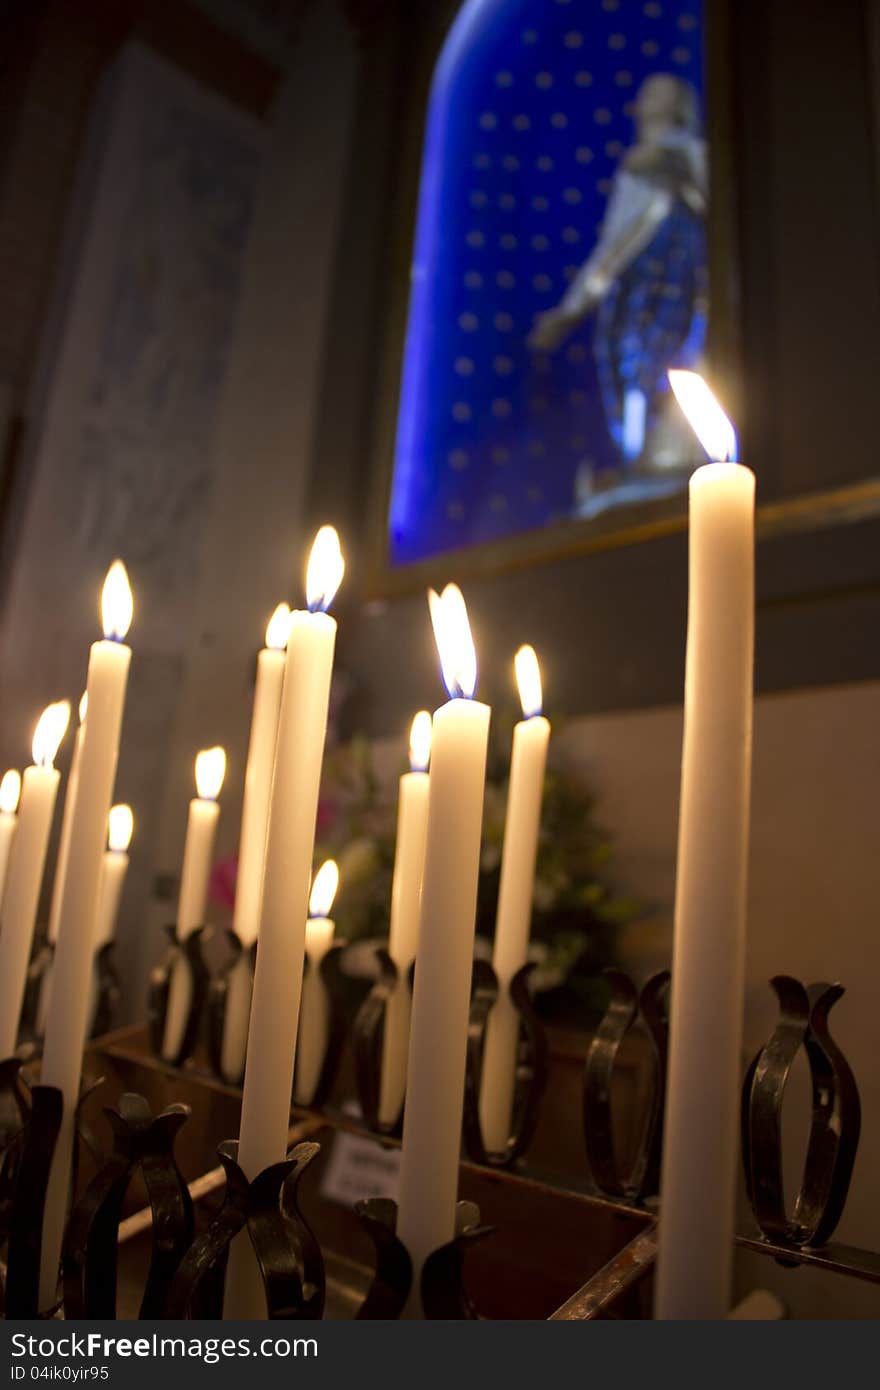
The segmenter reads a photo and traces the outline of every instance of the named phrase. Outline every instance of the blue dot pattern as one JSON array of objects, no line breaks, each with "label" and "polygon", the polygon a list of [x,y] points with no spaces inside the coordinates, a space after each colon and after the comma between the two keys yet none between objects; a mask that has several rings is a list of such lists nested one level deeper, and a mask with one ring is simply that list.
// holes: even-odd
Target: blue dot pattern
[{"label": "blue dot pattern", "polygon": [[701,224],[678,207],[618,286],[553,354],[532,351],[526,343],[536,315],[557,305],[594,247],[620,157],[633,144],[632,100],[642,81],[658,71],[678,75],[703,95],[701,0],[466,0],[436,66],[428,112],[389,518],[390,562],[401,565],[543,526],[572,514],[576,474],[586,464],[596,475],[621,466],[619,419],[621,392],[634,383],[651,394],[668,365],[692,362],[701,348],[706,319],[693,308],[706,273]]}]

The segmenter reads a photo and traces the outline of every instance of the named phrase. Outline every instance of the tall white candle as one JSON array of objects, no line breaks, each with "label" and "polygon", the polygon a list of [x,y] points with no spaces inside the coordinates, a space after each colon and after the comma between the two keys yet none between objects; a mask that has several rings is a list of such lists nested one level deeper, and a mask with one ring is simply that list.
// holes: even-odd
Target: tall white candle
[{"label": "tall white candle", "polygon": [[21,776],[17,770],[11,768],[4,775],[0,784],[0,904],[2,900],[7,875],[10,853],[17,826],[17,812],[21,789]]},{"label": "tall white candle", "polygon": [[112,798],[131,651],[124,643],[134,609],[126,569],[118,559],[110,568],[102,592],[103,640],[92,644],[87,679],[88,709],[79,768],[79,780],[53,968],[53,985],[44,1046],[41,1081],[62,1091],[63,1102],[62,1122],[55,1149],[46,1198],[42,1236],[40,1304],[44,1310],[54,1303],[73,1154],[75,1108],[79,1095],[83,1051],[88,1020],[89,976],[92,964],[95,923],[108,814]]},{"label": "tall white candle", "polygon": [[[689,599],[683,753],[671,997],[669,1067],[661,1183],[661,1208],[654,1314],[659,1319],[721,1319],[730,1310],[736,1176],[738,1166],[747,863],[751,750],[754,601],[754,474],[733,462],[717,462],[697,469],[690,481]],[[674,390],[711,458],[730,459],[736,446],[732,428],[698,376],[671,372]]]},{"label": "tall white candle", "polygon": [[[226,754],[222,746],[199,751],[195,760],[195,777],[197,796],[190,801],[179,894],[176,933],[178,943],[184,942],[196,928],[204,924],[208,888],[219,816],[218,798],[226,772]],[[162,1050],[163,1057],[170,1062],[177,1057],[183,1044],[188,1014],[192,1002],[193,982],[189,963],[181,954],[172,963]]]},{"label": "tall white candle", "polygon": [[464,600],[456,585],[447,585],[441,598],[430,592],[431,614],[450,701],[434,713],[425,857],[408,1060],[397,1231],[412,1257],[414,1282],[410,1311],[419,1312],[419,1282],[425,1257],[454,1236],[464,1091],[466,1049],[490,707],[473,700],[476,683],[476,659]]},{"label": "tall white candle", "polygon": [[[259,935],[244,1078],[238,1160],[249,1180],[286,1155],[304,953],[306,920],[337,623],[326,611],[342,578],[344,563],[335,529],[322,526],[313,544],[307,571],[308,610],[291,614],[268,828]],[[229,1317],[265,1318],[265,1301],[247,1236],[234,1242],[227,1271],[225,1313]]]},{"label": "tall white candle", "polygon": [[78,709],[79,719],[65,792],[60,835],[47,931],[48,941],[54,945],[57,939],[64,879],[69,851],[70,838],[79,777],[79,768],[88,703],[87,691],[82,693]]},{"label": "tall white candle", "polygon": [[100,881],[94,946],[96,952],[113,939],[125,880],[129,865],[129,849],[133,833],[134,822],[131,807],[123,803],[112,806],[108,818],[108,846],[103,856]]},{"label": "tall white candle", "polygon": [[387,1001],[384,1021],[378,1118],[382,1125],[390,1126],[396,1123],[404,1101],[411,1011],[409,973],[417,953],[421,889],[424,861],[430,779],[427,771],[430,755],[432,724],[430,712],[422,710],[414,718],[410,735],[410,772],[400,777],[395,858],[392,885],[388,951],[397,969],[396,984]]},{"label": "tall white candle", "polygon": [[338,887],[339,877],[338,866],[334,860],[327,860],[316,874],[309,901],[309,916],[306,924],[305,951],[308,967],[303,979],[299,1021],[296,1044],[294,1096],[298,1105],[307,1106],[312,1103],[319,1081],[328,1043],[329,999],[321,974],[322,961],[333,943],[335,924],[329,916]]},{"label": "tall white candle", "polygon": [[542,697],[540,670],[534,648],[524,645],[516,654],[515,669],[524,718],[514,728],[493,957],[499,989],[498,997],[487,1022],[479,1102],[482,1137],[488,1153],[504,1152],[511,1130],[520,1019],[508,993],[511,980],[527,959],[531,923],[534,881],[550,726],[549,721],[541,715]]},{"label": "tall white candle", "polygon": [[25,770],[21,788],[17,827],[0,915],[0,1058],[10,1056],[15,1049],[49,837],[60,777],[52,763],[69,722],[70,706],[66,700],[49,705],[38,722],[33,740],[34,764]]},{"label": "tall white candle", "polygon": [[281,603],[276,608],[267,626],[264,649],[258,654],[257,669],[245,780],[233,922],[233,929],[245,949],[228,975],[221,1062],[223,1074],[232,1079],[238,1079],[243,1072],[251,998],[252,978],[248,949],[257,938],[264,869],[266,835],[290,615],[289,605]]},{"label": "tall white candle", "polygon": [[[79,724],[75,738],[64,798],[60,836],[55,868],[47,931],[47,940],[53,947],[57,939],[63,886],[67,862],[78,780],[81,751],[88,700],[84,691],[79,702]],[[51,994],[52,974],[52,961],[49,960],[42,975],[37,1014],[37,1032],[41,1037],[44,1032]]]}]

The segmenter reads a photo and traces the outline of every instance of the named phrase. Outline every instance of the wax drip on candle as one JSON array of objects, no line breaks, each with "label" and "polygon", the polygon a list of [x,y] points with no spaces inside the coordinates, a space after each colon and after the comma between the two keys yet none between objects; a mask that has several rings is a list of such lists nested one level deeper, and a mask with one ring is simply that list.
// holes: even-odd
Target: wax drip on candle
[{"label": "wax drip on candle", "polygon": [[536,653],[532,645],[524,645],[517,652],[514,659],[515,674],[524,718],[527,720],[540,715],[542,711],[543,699],[540,669]]},{"label": "wax drip on candle", "polygon": [[45,709],[38,722],[33,737],[32,751],[34,764],[38,766],[51,767],[57,754],[58,749],[69,724],[71,709],[69,701],[63,700],[51,704]]},{"label": "wax drip on candle", "polygon": [[197,793],[200,800],[209,801],[216,801],[222,787],[226,770],[226,752],[221,746],[199,751],[195,760],[195,778]]},{"label": "wax drip on candle", "polygon": [[409,756],[411,772],[426,772],[429,766],[432,735],[432,716],[427,710],[421,710],[414,717],[411,728],[409,742]]},{"label": "wax drip on candle", "polygon": [[291,611],[289,606],[285,601],[277,605],[267,625],[265,636],[265,646],[270,649],[280,651],[285,650],[289,638],[291,619]]},{"label": "wax drip on candle", "polygon": [[110,566],[102,589],[101,604],[102,624],[105,638],[114,641],[123,642],[128,632],[133,616],[133,599],[126,568],[123,562],[117,559]]},{"label": "wax drip on candle", "polygon": [[719,462],[735,462],[738,454],[736,433],[732,424],[715,396],[703,378],[696,372],[675,369],[668,372],[670,386],[688,422],[711,460]]},{"label": "wax drip on candle", "polygon": [[19,801],[21,789],[21,775],[16,769],[9,769],[4,775],[0,784],[0,812],[10,815],[16,812]]},{"label": "wax drip on candle", "polygon": [[451,698],[473,699],[476,690],[477,674],[476,653],[464,598],[457,584],[448,583],[439,595],[433,588],[428,591],[429,608],[445,686]]},{"label": "wax drip on candle", "polygon": [[345,564],[337,531],[333,526],[325,525],[320,528],[315,537],[307,565],[306,586],[307,606],[310,612],[326,612],[338,589],[344,574]]},{"label": "wax drip on candle", "polygon": [[132,839],[134,822],[132,808],[126,804],[117,804],[111,807],[108,818],[108,847],[110,851],[118,853],[125,853],[129,848]]}]

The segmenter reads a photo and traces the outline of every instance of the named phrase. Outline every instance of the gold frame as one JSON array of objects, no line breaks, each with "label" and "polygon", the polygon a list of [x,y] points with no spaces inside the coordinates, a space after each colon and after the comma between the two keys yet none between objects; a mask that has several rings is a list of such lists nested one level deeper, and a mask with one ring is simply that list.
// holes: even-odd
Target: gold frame
[{"label": "gold frame", "polygon": [[[441,31],[422,34],[418,51],[408,53],[410,79],[406,105],[408,116],[418,110],[419,118],[404,121],[395,201],[409,204],[410,216],[396,219],[390,256],[391,305],[386,322],[377,385],[378,406],[372,436],[372,498],[366,596],[381,599],[416,592],[430,583],[492,575],[542,563],[637,544],[687,529],[686,491],[673,498],[639,503],[587,520],[573,519],[500,540],[446,552],[416,564],[393,567],[388,562],[387,521],[391,492],[402,356],[408,308],[408,279],[414,230],[424,116],[434,64],[447,27],[462,0],[449,0]],[[735,187],[736,158],[730,65],[731,18],[735,0],[705,0],[707,21],[706,60],[707,85],[712,93],[708,123],[710,150],[709,270],[712,308],[708,354],[715,378],[735,416],[742,393],[740,323],[734,307],[730,267],[739,265]],[[758,539],[868,519],[880,515],[880,478],[758,505],[756,519]]]}]

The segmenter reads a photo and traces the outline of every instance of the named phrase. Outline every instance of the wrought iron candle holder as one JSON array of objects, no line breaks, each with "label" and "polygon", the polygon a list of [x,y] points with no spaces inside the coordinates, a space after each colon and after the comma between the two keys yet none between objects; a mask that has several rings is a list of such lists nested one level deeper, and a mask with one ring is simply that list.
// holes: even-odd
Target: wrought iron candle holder
[{"label": "wrought iron candle holder", "polygon": [[203,950],[206,928],[202,926],[196,928],[180,942],[177,937],[176,924],[169,924],[165,929],[169,939],[169,948],[163,961],[151,971],[148,1007],[151,1045],[157,1056],[163,1056],[164,1034],[173,972],[180,967],[189,970],[192,987],[190,1002],[180,1047],[173,1058],[167,1059],[171,1065],[182,1067],[191,1056],[197,1046],[209,985],[209,972],[205,962]]},{"label": "wrought iron candle holder", "polygon": [[[370,1130],[382,1136],[399,1137],[402,1127],[403,1106],[393,1122],[382,1122],[379,1117],[385,1017],[389,1001],[397,989],[400,977],[397,966],[386,948],[380,947],[375,952],[379,971],[378,976],[355,1018],[352,1032],[354,1051],[357,1094],[364,1122]],[[414,962],[408,971],[407,986],[412,992],[414,972]]]},{"label": "wrought iron candle holder", "polygon": [[230,928],[224,933],[230,949],[230,954],[210,983],[207,1003],[208,1037],[209,1054],[212,1068],[219,1079],[230,1086],[241,1086],[243,1079],[243,1068],[233,1076],[225,1069],[223,1057],[227,1010],[230,994],[230,979],[242,960],[248,963],[251,991],[256,957],[256,941],[246,946],[234,930]]},{"label": "wrought iron candle holder", "polygon": [[170,1284],[193,1238],[194,1220],[191,1196],[173,1155],[176,1137],[191,1113],[189,1106],[177,1104],[154,1117],[145,1097],[127,1092],[120,1097],[118,1109],[104,1109],[113,1133],[113,1151],[72,1210],[66,1231],[62,1259],[65,1319],[113,1319],[116,1315],[118,1236],[124,1198],[136,1171],[140,1170],[149,1200],[152,1217],[152,1254],[139,1314],[140,1318],[160,1318]]},{"label": "wrought iron candle holder", "polygon": [[[650,978],[639,992],[629,976],[618,969],[607,969],[602,973],[612,988],[609,1003],[589,1046],[584,1069],[582,1100],[584,1137],[589,1171],[597,1189],[607,1196],[633,1202],[658,1192],[668,1045],[668,1019],[662,1003],[670,981],[669,971],[661,971]],[[651,1045],[654,1072],[636,1147],[628,1168],[623,1172],[615,1151],[612,1100],[620,1046],[640,1017]]]},{"label": "wrought iron candle holder", "polygon": [[[376,1261],[374,1276],[365,1298],[356,1316],[358,1320],[397,1319],[404,1312],[412,1286],[412,1262],[408,1250],[396,1233],[398,1205],[391,1199],[373,1198],[357,1202],[354,1208],[375,1245]],[[425,1320],[472,1320],[480,1317],[465,1285],[463,1271],[465,1254],[472,1243],[493,1233],[494,1227],[480,1225],[479,1210],[474,1202],[461,1201],[456,1207],[456,1233],[452,1241],[433,1252],[424,1262],[420,1283],[421,1304]]]},{"label": "wrought iron candle holder", "polygon": [[96,952],[93,966],[95,982],[95,1005],[89,1035],[93,1039],[109,1032],[115,1027],[118,1019],[121,996],[120,980],[116,962],[116,947],[114,941],[106,941]]},{"label": "wrought iron candle holder", "polygon": [[222,1318],[224,1278],[230,1243],[245,1228],[248,1233],[264,1285],[268,1319],[319,1319],[323,1313],[325,1294],[324,1264],[321,1249],[298,1207],[297,1190],[301,1177],[321,1148],[314,1142],[301,1143],[292,1148],[286,1159],[263,1170],[251,1183],[237,1163],[238,1142],[226,1141],[217,1150],[226,1175],[225,1200],[206,1232],[193,1242],[178,1268],[167,1294],[162,1315],[166,1318]]},{"label": "wrought iron candle holder", "polygon": [[[830,1034],[828,1024],[829,1011],[845,992],[840,984],[817,983],[806,987],[792,977],[780,975],[769,981],[779,1003],[780,1017],[773,1034],[749,1066],[742,1092],[742,1141],[747,1193],[757,1223],[768,1240],[794,1247],[820,1247],[827,1243],[840,1220],[848,1192],[859,1140],[861,1115],[858,1087],[849,1064]],[[789,1217],[784,1194],[782,1163],[782,1116],[784,1095],[793,1062],[803,1046],[810,1067],[812,1090],[812,1117],[800,1187]]]},{"label": "wrought iron candle holder", "polygon": [[[300,1102],[312,1109],[322,1109],[332,1093],[339,1070],[347,1029],[344,1005],[343,984],[341,965],[343,955],[348,943],[340,939],[328,949],[321,959],[318,968],[328,999],[327,1039],[323,1062],[315,1089],[310,1098]],[[304,958],[304,980],[314,968],[307,954]]]},{"label": "wrought iron candle holder", "polygon": [[538,1120],[541,1099],[548,1077],[548,1050],[545,1031],[533,1005],[528,985],[535,963],[523,965],[510,981],[509,994],[520,1020],[518,1051],[511,1131],[506,1147],[502,1152],[488,1152],[484,1144],[479,1115],[479,1100],[486,1031],[492,1009],[498,997],[499,985],[494,969],[488,961],[475,960],[473,965],[471,1003],[468,1031],[463,1130],[466,1151],[474,1162],[494,1167],[507,1167],[526,1151],[534,1135]]},{"label": "wrought iron candle holder", "polygon": [[44,931],[35,942],[27,971],[19,1025],[19,1039],[36,1044],[39,1040],[41,1029],[41,1007],[43,999],[43,991],[48,987],[54,955],[54,944],[48,941]]}]

